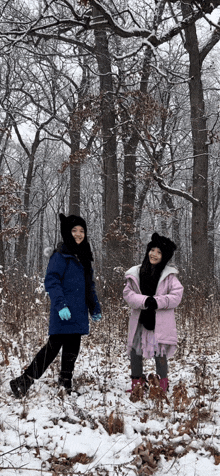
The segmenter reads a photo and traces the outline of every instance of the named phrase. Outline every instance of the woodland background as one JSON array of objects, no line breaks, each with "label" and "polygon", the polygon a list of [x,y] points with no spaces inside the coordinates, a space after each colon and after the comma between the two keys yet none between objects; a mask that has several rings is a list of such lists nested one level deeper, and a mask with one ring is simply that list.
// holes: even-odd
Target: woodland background
[{"label": "woodland background", "polygon": [[81,214],[86,219],[97,271],[104,281],[117,283],[125,269],[141,260],[152,232],[157,231],[170,237],[177,243],[176,263],[187,280],[201,289],[202,284],[210,292],[218,281],[220,263],[219,210],[220,195],[219,174],[219,93],[220,89],[219,70],[220,1],[136,0],[81,1],[77,0],[0,0],[0,170],[1,178],[0,201],[0,262],[5,270],[13,269],[15,265],[29,275],[39,274],[43,276],[48,260],[42,252],[46,246],[55,246],[60,239],[58,213]]},{"label": "woodland background", "polygon": [[[220,243],[219,110],[220,81],[219,76],[220,0],[99,0],[0,0],[0,331],[0,472],[12,476],[19,474],[113,476],[161,475],[182,476],[218,474],[220,461],[219,300]],[[47,246],[55,247],[60,239],[59,212],[80,214],[85,218],[94,255],[97,286],[103,312],[100,326],[91,322],[89,337],[85,336],[74,376],[72,396],[64,395],[58,386],[59,357],[50,367],[41,379],[33,385],[27,398],[15,402],[9,386],[10,380],[20,374],[45,341],[48,332],[49,300],[44,290],[43,280],[48,260],[43,251]],[[165,234],[178,243],[175,258],[185,290],[183,299],[176,313],[179,340],[176,354],[169,364],[170,391],[166,402],[150,390],[141,401],[132,402],[126,389],[130,388],[130,370],[126,347],[129,310],[122,298],[123,276],[126,269],[142,260],[149,240],[154,231]],[[144,362],[146,375],[155,369],[153,360]]]}]

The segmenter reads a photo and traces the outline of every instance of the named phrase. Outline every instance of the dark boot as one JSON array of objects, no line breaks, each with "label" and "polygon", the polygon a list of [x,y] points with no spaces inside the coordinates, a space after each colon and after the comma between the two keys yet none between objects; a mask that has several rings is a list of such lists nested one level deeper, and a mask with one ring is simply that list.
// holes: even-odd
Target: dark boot
[{"label": "dark boot", "polygon": [[162,378],[164,379],[160,379],[160,387],[164,390],[162,391],[167,392],[169,389],[169,383],[168,378]]},{"label": "dark boot", "polygon": [[34,378],[30,377],[25,373],[18,377],[10,381],[10,386],[12,391],[16,398],[21,398],[26,395],[26,394],[30,387],[34,382]]},{"label": "dark boot", "polygon": [[146,376],[143,374],[141,377],[137,378],[132,378],[131,385],[131,389],[126,391],[126,393],[130,393],[134,390],[137,385],[141,386],[142,388],[146,390],[148,387],[146,379]]},{"label": "dark boot", "polygon": [[58,385],[64,387],[67,393],[70,394],[72,390],[72,372],[69,372],[61,371],[59,377],[58,381]]},{"label": "dark boot", "polygon": [[132,387],[131,391],[130,400],[134,403],[138,401],[142,401],[144,396],[144,393],[147,388],[146,381],[147,380],[142,377],[141,377],[137,379],[132,378]]}]

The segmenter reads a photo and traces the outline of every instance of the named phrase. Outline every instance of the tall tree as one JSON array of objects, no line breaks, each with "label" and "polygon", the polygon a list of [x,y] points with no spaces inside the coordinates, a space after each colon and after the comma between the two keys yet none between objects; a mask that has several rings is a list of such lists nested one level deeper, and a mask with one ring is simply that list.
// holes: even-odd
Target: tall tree
[{"label": "tall tree", "polygon": [[24,188],[24,196],[23,201],[24,209],[24,213],[21,217],[21,225],[24,231],[19,235],[17,250],[17,257],[20,262],[26,270],[27,262],[27,232],[29,231],[30,211],[30,200],[32,181],[34,173],[34,169],[37,150],[42,140],[40,136],[44,126],[52,119],[50,118],[41,124],[37,129],[30,148],[28,146],[24,141],[22,137],[18,127],[15,121],[13,121],[13,125],[20,144],[24,150],[27,156],[28,162],[27,170]]},{"label": "tall tree", "polygon": [[[103,175],[104,173],[104,234],[106,238],[106,256],[105,265],[107,268],[107,275],[111,275],[112,265],[112,259],[114,262],[114,266],[117,266],[117,242],[113,233],[114,226],[119,216],[118,183],[117,152],[116,136],[115,131],[116,126],[113,83],[112,78],[111,61],[109,49],[107,33],[105,29],[95,31],[95,51],[100,78],[101,113],[102,137]],[[93,14],[95,18],[98,12],[94,9]]]},{"label": "tall tree", "polygon": [[[138,2],[128,1],[123,3],[123,12],[119,0],[112,2],[92,0],[85,2],[62,0],[58,3],[53,1],[45,3],[43,8],[29,13],[28,7],[17,0],[13,3],[9,0],[6,4],[0,0],[1,10],[2,15],[1,20],[2,29],[0,34],[4,50],[9,51],[17,47],[24,47],[28,50],[36,51],[42,43],[46,45],[51,40],[61,45],[70,45],[75,48],[81,48],[87,55],[96,55],[99,70],[102,107],[102,127],[104,159],[105,221],[105,233],[118,216],[117,160],[115,117],[113,97],[114,91],[112,80],[113,74],[112,69],[110,39],[112,35],[122,38],[127,48],[130,39],[135,39],[135,46],[127,52],[133,59],[145,50],[156,56],[159,47],[185,31],[188,51],[193,54],[190,43],[190,36],[197,40],[193,33],[197,21],[204,17],[204,12],[210,13],[220,4],[219,0],[192,2],[188,0],[182,7],[182,1],[176,0],[169,2],[162,0],[155,2],[144,0]],[[165,192],[178,195],[191,201],[193,205],[195,229],[193,233],[194,240],[193,251],[196,265],[201,270],[201,252],[197,249],[200,245],[195,236],[195,231],[198,227],[198,217],[202,213],[204,222],[202,226],[203,232],[205,225],[205,209],[207,213],[207,176],[205,167],[207,167],[207,150],[203,149],[202,169],[205,173],[202,185],[205,192],[205,202],[201,196],[198,185],[201,181],[199,163],[197,154],[201,152],[197,147],[201,133],[196,128],[204,125],[193,112],[191,116],[192,128],[197,132],[192,132],[195,161],[194,176],[194,191],[193,195],[166,185],[162,176],[155,169],[154,178]],[[133,208],[135,187],[134,181],[136,153],[136,144],[142,139],[135,130],[134,142],[130,142],[130,150],[125,142],[125,175],[123,201],[123,224],[127,225],[129,218],[129,208],[133,215]],[[201,63],[203,56],[207,55],[214,38],[218,40],[218,27],[209,43],[203,49],[202,53],[197,49]],[[157,18],[161,17],[160,28],[155,28],[155,24],[145,20],[150,18],[153,9]],[[150,63],[148,57],[144,74],[148,78]],[[207,248],[207,233],[204,233],[203,255]],[[201,88],[198,82],[199,88],[199,97],[202,101]],[[95,9],[96,15],[92,14],[91,6]],[[202,73],[195,69],[195,74]],[[21,8],[14,9],[15,4]],[[13,28],[11,22],[13,16]]]},{"label": "tall tree", "polygon": [[[185,29],[185,46],[189,55],[189,83],[191,114],[192,138],[194,159],[193,176],[193,195],[199,202],[193,204],[192,213],[192,266],[195,279],[200,282],[206,280],[209,275],[209,270],[208,235],[208,162],[209,154],[207,136],[207,122],[204,97],[202,79],[202,68],[203,62],[209,52],[220,39],[220,31],[216,30],[207,44],[200,50],[199,47],[196,25],[192,24]],[[186,18],[191,14],[191,1],[187,0],[181,3],[183,17]]]}]

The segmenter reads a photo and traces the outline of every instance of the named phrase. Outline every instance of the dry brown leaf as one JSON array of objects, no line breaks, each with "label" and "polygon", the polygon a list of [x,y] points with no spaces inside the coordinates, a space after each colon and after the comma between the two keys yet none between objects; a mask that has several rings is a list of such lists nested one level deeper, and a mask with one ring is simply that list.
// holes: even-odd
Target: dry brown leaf
[{"label": "dry brown leaf", "polygon": [[157,386],[152,386],[150,385],[149,399],[150,398],[156,400],[161,400],[159,401],[165,400],[167,404],[171,404],[170,403],[168,399],[166,394],[162,388]]},{"label": "dry brown leaf", "polygon": [[186,406],[190,403],[190,401],[187,394],[187,390],[184,383],[180,382],[179,384],[174,386],[172,395],[174,399],[174,410],[184,411]]},{"label": "dry brown leaf", "polygon": [[[137,462],[136,466],[139,468],[138,473],[140,476],[143,475],[152,475],[155,471],[157,468],[157,462],[159,461],[160,457],[160,449],[154,449],[150,441],[146,441],[146,443],[140,445],[133,450],[133,454],[135,454],[137,459],[133,460]],[[141,457],[141,461],[140,463],[140,459]]]},{"label": "dry brown leaf", "polygon": [[113,410],[109,416],[108,418],[100,418],[100,421],[105,429],[108,433],[110,435],[124,432],[124,421],[122,416],[118,415],[116,411]]},{"label": "dry brown leaf", "polygon": [[147,413],[145,413],[143,417],[140,417],[140,422],[142,423],[146,423],[148,419],[148,417],[149,417]]},{"label": "dry brown leaf", "polygon": [[214,455],[215,463],[215,465],[219,465],[220,463],[220,455]]},{"label": "dry brown leaf", "polygon": [[130,401],[132,401],[134,403],[138,401],[143,401],[144,394],[144,390],[143,386],[138,384],[138,385],[134,386],[136,387],[132,390],[130,397]]},{"label": "dry brown leaf", "polygon": [[140,451],[140,453],[139,453],[142,459],[146,464],[147,462],[149,466],[153,468],[156,468],[156,463],[154,459],[154,457],[152,453],[150,454],[149,450],[144,450],[146,451]]}]

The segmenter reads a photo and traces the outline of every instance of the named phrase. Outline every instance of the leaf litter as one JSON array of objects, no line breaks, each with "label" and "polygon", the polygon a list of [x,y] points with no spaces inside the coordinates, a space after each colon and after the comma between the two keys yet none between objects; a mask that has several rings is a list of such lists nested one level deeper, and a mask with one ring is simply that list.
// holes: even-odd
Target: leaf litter
[{"label": "leaf litter", "polygon": [[111,336],[110,340],[102,337],[106,321],[95,327],[92,323],[91,336],[83,338],[82,348],[75,369],[72,395],[67,395],[63,389],[58,387],[59,357],[50,367],[40,379],[34,383],[27,396],[20,400],[16,400],[11,393],[9,386],[10,379],[20,374],[33,352],[27,339],[22,339],[22,349],[16,338],[2,335],[0,350],[0,471],[4,476],[71,475],[103,476],[112,475],[156,475],[203,476],[220,474],[220,405],[219,352],[202,354],[192,350],[169,361],[169,393],[164,395],[154,378],[155,369],[154,360],[145,361],[145,373],[153,375],[148,388],[133,398],[127,391],[130,387],[130,371],[129,360],[126,354],[126,339],[121,337],[121,331]]}]

